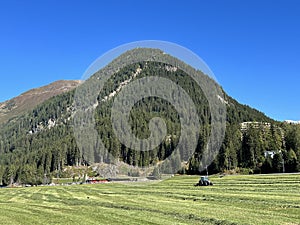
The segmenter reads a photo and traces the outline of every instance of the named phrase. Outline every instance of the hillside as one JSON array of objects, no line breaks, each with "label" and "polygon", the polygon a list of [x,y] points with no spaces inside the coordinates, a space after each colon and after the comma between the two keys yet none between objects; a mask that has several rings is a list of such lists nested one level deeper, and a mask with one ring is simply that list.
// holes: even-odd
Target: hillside
[{"label": "hillside", "polygon": [[[185,71],[189,70],[198,74],[204,84],[216,85],[210,78],[199,71],[194,71],[187,65],[175,58],[155,49],[136,49],[125,53],[96,73],[76,89],[55,96],[34,107],[16,119],[1,125],[0,136],[0,183],[7,185],[15,182],[35,184],[48,183],[52,177],[70,177],[83,175],[64,170],[68,166],[93,165],[97,163],[111,164],[116,165],[120,162],[125,162],[130,168],[156,166],[155,175],[162,173],[172,173],[176,167],[181,173],[198,174],[203,170],[202,162],[211,131],[210,127],[212,123],[209,104],[203,91]],[[285,170],[289,172],[299,171],[300,149],[300,127],[276,122],[262,113],[248,106],[240,104],[221,90],[224,94],[223,98],[212,92],[217,101],[222,103],[226,110],[226,133],[218,155],[208,168],[211,173],[223,172],[225,170],[247,171],[251,173],[270,172],[282,172],[282,161],[285,160]],[[165,120],[167,133],[159,146],[150,151],[136,151],[120,142],[113,131],[113,126],[111,120],[111,109],[118,92],[125,86],[139,79],[146,78],[151,74],[162,78],[166,78],[175,82],[188,93],[195,105],[195,109],[199,117],[199,139],[194,153],[191,158],[186,153],[190,145],[190,136],[182,133],[178,112],[168,101],[155,97],[149,97],[137,102],[131,110],[129,122],[133,134],[142,139],[150,136],[148,125],[151,119],[159,116]],[[118,68],[123,59],[129,60],[140,54],[150,54],[154,60],[134,62],[127,66]],[[250,121],[271,124],[267,130],[264,126],[250,126],[242,132],[241,123]],[[107,79],[100,93],[98,84],[102,74],[112,73],[111,77]],[[183,69],[171,67],[167,64],[160,61],[166,57],[177,65],[181,65]],[[91,90],[97,94],[95,102],[90,103]],[[177,144],[181,142],[181,135],[183,140],[180,151],[175,153]],[[94,122],[91,129],[84,128],[90,121]],[[265,152],[273,152],[274,158],[269,157]],[[93,110],[92,116],[88,115],[89,110]],[[133,89],[133,98],[137,92]],[[183,107],[183,112],[190,110]],[[102,141],[100,145],[99,136]]]},{"label": "hillside", "polygon": [[80,83],[80,81],[75,81],[59,80],[61,81],[56,81],[48,85],[30,90],[10,100],[0,103],[0,123],[6,122],[10,119],[14,118],[30,110],[52,97],[71,90],[77,87]]}]

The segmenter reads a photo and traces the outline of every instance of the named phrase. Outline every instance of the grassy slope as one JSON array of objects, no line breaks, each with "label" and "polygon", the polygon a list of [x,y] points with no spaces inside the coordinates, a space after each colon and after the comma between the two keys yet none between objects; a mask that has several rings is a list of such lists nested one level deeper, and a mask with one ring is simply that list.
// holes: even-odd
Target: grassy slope
[{"label": "grassy slope", "polygon": [[269,175],[265,176],[229,176],[221,178],[211,178],[215,185],[210,187],[194,187],[193,184],[197,182],[198,177],[192,176],[180,176],[158,183],[145,184],[141,183],[125,184],[109,183],[109,184],[49,187],[42,187],[11,189],[0,189],[0,224],[229,224],[233,223],[242,224],[300,224],[300,175]]}]

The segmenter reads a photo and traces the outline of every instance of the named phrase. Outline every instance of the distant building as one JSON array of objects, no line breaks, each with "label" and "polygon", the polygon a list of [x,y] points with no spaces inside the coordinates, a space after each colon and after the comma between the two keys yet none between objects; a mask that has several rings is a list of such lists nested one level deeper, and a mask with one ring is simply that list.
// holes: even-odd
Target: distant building
[{"label": "distant building", "polygon": [[269,128],[267,129],[271,128],[271,123],[265,122],[245,122],[241,123],[241,130],[244,131],[245,131],[251,127],[256,128],[262,127],[267,128]]},{"label": "distant building", "polygon": [[273,160],[273,158],[276,153],[273,151],[265,151],[264,156],[265,154],[265,158],[267,158],[269,155]]},{"label": "distant building", "polygon": [[286,120],[283,122],[290,124],[300,124],[300,121]]}]

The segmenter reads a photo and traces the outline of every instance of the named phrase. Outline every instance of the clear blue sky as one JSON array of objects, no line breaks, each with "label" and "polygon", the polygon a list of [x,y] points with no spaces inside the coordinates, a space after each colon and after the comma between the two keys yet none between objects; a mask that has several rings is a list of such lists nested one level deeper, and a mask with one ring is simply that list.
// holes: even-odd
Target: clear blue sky
[{"label": "clear blue sky", "polygon": [[0,102],[9,99],[31,88],[41,86],[60,79],[80,79],[86,69],[94,60],[107,51],[122,44],[134,41],[154,39],[174,42],[188,48],[200,56],[209,66],[227,93],[242,103],[247,104],[264,112],[269,116],[278,120],[291,119],[300,121],[300,1],[292,0],[222,1],[208,1],[204,0],[192,1],[168,1],[164,0],[138,1],[31,1],[0,1],[0,72],[1,76],[0,95]]}]

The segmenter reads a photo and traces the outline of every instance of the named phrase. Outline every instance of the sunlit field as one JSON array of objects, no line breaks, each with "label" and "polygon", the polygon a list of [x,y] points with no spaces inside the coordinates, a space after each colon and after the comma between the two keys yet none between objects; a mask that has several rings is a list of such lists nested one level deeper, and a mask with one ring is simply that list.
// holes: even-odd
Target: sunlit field
[{"label": "sunlit field", "polygon": [[288,225],[300,224],[300,175],[253,175],[249,176],[227,176],[220,178],[216,176],[210,178],[215,185],[204,187],[193,187],[198,180],[198,176],[176,176],[168,180],[160,182],[136,183],[108,183],[104,184],[44,187],[14,188],[10,189],[6,188],[0,189],[0,224],[284,224]]}]

